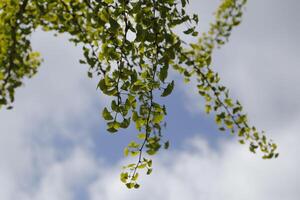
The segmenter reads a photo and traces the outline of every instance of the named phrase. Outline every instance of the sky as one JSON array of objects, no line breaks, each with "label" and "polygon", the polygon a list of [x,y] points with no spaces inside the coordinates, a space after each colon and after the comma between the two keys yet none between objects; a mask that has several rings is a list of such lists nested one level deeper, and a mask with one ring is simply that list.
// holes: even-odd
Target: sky
[{"label": "sky", "polygon": [[[106,132],[105,124],[101,117],[101,110],[110,101],[96,90],[97,79],[91,80],[86,76],[87,66],[78,64],[78,60],[82,57],[81,49],[69,43],[66,36],[53,37],[53,33],[45,33],[38,31],[32,35],[33,48],[42,53],[44,61],[38,73],[34,78],[25,81],[25,86],[18,89],[13,111],[0,110],[0,199],[7,200],[103,200],[180,200],[184,199],[195,200],[201,199],[210,200],[230,199],[235,200],[282,200],[299,200],[300,172],[300,134],[300,81],[299,77],[300,27],[300,2],[296,0],[253,0],[248,2],[243,22],[233,33],[228,43],[214,53],[213,66],[219,73],[223,83],[230,88],[231,95],[242,103],[251,123],[263,130],[278,144],[280,155],[278,159],[266,161],[248,151],[247,146],[240,145],[234,136],[218,132],[212,117],[205,115],[201,103],[201,98],[193,88],[193,83],[186,85],[178,76],[172,75],[177,84],[173,95],[164,100],[168,108],[167,125],[164,136],[170,140],[171,148],[166,151],[162,150],[154,158],[154,170],[151,176],[141,178],[141,188],[137,190],[127,190],[118,178],[122,165],[131,162],[127,158],[123,158],[123,149],[134,136],[134,129],[113,135]],[[193,0],[188,11],[200,14],[200,31],[205,31],[213,18],[212,14],[219,0]]]}]

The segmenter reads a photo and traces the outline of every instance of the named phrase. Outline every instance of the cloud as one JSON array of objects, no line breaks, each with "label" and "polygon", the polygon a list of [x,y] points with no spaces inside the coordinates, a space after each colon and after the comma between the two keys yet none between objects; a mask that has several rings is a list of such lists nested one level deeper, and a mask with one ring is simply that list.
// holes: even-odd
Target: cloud
[{"label": "cloud", "polygon": [[[289,3],[283,3],[280,1],[264,1],[263,5],[259,1],[250,2],[242,26],[234,34],[227,46],[220,51],[216,52],[215,63],[217,69],[220,73],[225,83],[244,104],[256,123],[262,125],[259,121],[266,123],[271,127],[284,126],[298,118],[300,104],[298,100],[300,97],[300,91],[297,87],[300,83],[299,79],[296,75],[300,73],[299,66],[300,62],[298,56],[300,40],[298,36],[299,28],[295,20],[299,18],[299,14],[296,10],[300,5],[298,1],[289,1]],[[272,7],[267,6],[272,4]]]},{"label": "cloud", "polygon": [[78,199],[77,195],[83,197],[85,196],[85,191],[88,184],[90,182],[95,178],[98,165],[97,161],[92,157],[90,152],[85,151],[80,148],[75,148],[70,156],[65,160],[61,161],[57,161],[50,166],[43,175],[35,194],[31,197],[27,199],[43,200],[62,199],[66,200],[69,199]]},{"label": "cloud", "polygon": [[[221,49],[215,52],[213,60],[213,67],[220,75],[222,83],[229,88],[233,97],[240,100],[244,106],[246,112],[249,113],[249,118],[257,125],[271,129],[275,129],[282,126],[288,126],[290,122],[294,122],[297,118],[299,114],[300,103],[300,91],[298,87],[300,80],[297,75],[300,73],[299,64],[300,64],[298,56],[300,40],[298,36],[299,28],[297,21],[299,14],[297,10],[300,6],[299,1],[289,1],[289,3],[284,3],[277,1],[250,1],[245,12],[244,20],[240,27],[234,30],[229,42]],[[182,85],[181,88],[186,95],[189,102],[186,104],[189,111],[193,112],[198,111],[194,107],[200,107],[201,97],[196,93],[196,89],[188,91],[186,85]]]},{"label": "cloud", "polygon": [[155,159],[154,172],[150,177],[143,177],[142,188],[135,191],[127,190],[120,182],[117,178],[119,171],[115,168],[110,170],[90,187],[90,199],[95,200],[100,199],[113,200],[142,199],[149,200],[154,199],[175,200],[188,199],[192,200],[201,199],[213,200],[220,199],[246,200],[254,199],[258,200],[273,199],[284,199],[297,200],[299,195],[298,188],[300,181],[300,173],[297,173],[300,164],[300,160],[298,154],[300,148],[297,142],[300,138],[299,135],[295,137],[294,132],[299,129],[299,125],[284,131],[279,131],[280,150],[281,156],[276,160],[264,161],[256,155],[250,154],[245,147],[230,141],[220,141],[220,151],[217,151],[206,144],[206,141],[198,137],[194,138],[186,142],[187,149],[180,151],[175,150],[159,156]]},{"label": "cloud", "polygon": [[[87,136],[85,130],[97,123],[100,117],[96,109],[100,110],[101,105],[101,101],[95,89],[95,83],[87,78],[84,66],[78,64],[78,59],[81,55],[79,51],[70,44],[66,44],[66,37],[55,38],[49,33],[43,33],[39,32],[33,35],[33,43],[36,49],[42,51],[45,61],[39,71],[38,75],[30,80],[26,81],[25,86],[17,91],[15,106],[13,111],[1,110],[0,115],[1,138],[0,143],[0,199],[25,199],[19,197],[24,193],[33,193],[36,187],[40,184],[44,185],[51,182],[51,178],[56,179],[58,184],[59,170],[65,170],[55,166],[62,162],[71,158],[73,154],[78,156],[76,148],[87,151],[93,143],[91,135]],[[48,175],[51,170],[58,175]],[[86,160],[81,159],[83,167]],[[42,192],[46,190],[41,186]],[[82,121],[85,118],[89,120]]]}]

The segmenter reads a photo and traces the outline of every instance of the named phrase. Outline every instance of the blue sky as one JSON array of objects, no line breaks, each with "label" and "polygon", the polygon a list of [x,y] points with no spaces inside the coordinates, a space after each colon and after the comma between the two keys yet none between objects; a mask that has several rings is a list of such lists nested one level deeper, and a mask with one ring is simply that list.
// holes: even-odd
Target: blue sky
[{"label": "blue sky", "polygon": [[[44,62],[37,75],[17,91],[15,107],[12,111],[0,110],[0,199],[11,200],[19,199],[23,200],[77,200],[88,199],[95,200],[159,199],[169,200],[195,199],[215,200],[224,199],[249,200],[284,199],[295,200],[299,198],[300,172],[299,142],[300,114],[299,44],[300,26],[298,22],[300,17],[299,11],[300,3],[296,0],[281,1],[277,0],[268,0],[262,1],[254,0],[249,2],[242,25],[234,31],[229,43],[215,53],[213,65],[222,78],[223,83],[231,89],[232,96],[242,102],[252,123],[261,129],[266,130],[268,135],[278,143],[281,155],[277,160],[265,161],[249,153],[246,146],[239,145],[235,137],[218,132],[211,117],[204,114],[201,107],[201,99],[191,85],[186,85],[176,76],[172,77],[178,80],[174,94],[164,100],[168,108],[168,125],[164,133],[171,143],[171,149],[166,151],[162,150],[154,159],[154,170],[153,175],[142,178],[142,188],[136,191],[128,190],[119,182],[119,174],[122,164],[130,162],[122,156],[123,149],[135,134],[134,129],[114,135],[106,133],[104,122],[101,118],[101,109],[110,101],[95,89],[97,81],[86,78],[87,67],[77,63],[82,56],[81,49],[68,43],[66,36],[54,37],[49,33],[36,32],[32,37],[34,48],[42,53]],[[200,30],[207,29],[209,20],[213,19],[211,14],[219,1],[199,0],[193,1],[190,10],[200,14]]]}]

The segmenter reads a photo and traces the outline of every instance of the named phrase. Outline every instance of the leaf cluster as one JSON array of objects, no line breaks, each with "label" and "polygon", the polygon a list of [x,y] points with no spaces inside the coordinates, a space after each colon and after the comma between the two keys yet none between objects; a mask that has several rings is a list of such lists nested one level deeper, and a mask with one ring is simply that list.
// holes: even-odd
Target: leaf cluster
[{"label": "leaf cluster", "polygon": [[[150,157],[155,154],[163,147],[168,148],[170,143],[164,140],[162,131],[167,113],[165,105],[160,104],[158,99],[167,97],[171,94],[175,86],[175,82],[169,78],[169,71],[173,69],[183,76],[187,83],[191,77],[196,77],[198,83],[197,88],[199,93],[205,100],[205,109],[207,113],[214,112],[216,122],[222,131],[228,130],[238,135],[242,144],[248,142],[250,151],[255,153],[259,148],[263,154],[263,158],[270,158],[277,157],[276,146],[272,141],[267,141],[266,136],[258,132],[255,127],[249,125],[240,103],[230,98],[228,89],[220,84],[220,79],[217,73],[211,67],[212,54],[215,48],[226,43],[234,27],[240,24],[246,0],[223,0],[216,12],[216,19],[208,32],[201,35],[196,31],[199,16],[195,14],[189,15],[186,10],[189,0],[39,0],[1,0],[0,5],[0,106],[6,106],[10,108],[14,98],[14,90],[21,85],[24,78],[33,76],[41,62],[39,54],[31,49],[29,37],[31,33],[39,27],[46,31],[54,31],[58,33],[67,33],[71,35],[71,42],[82,45],[83,57],[79,62],[89,66],[87,75],[91,78],[95,76],[99,79],[97,87],[103,93],[113,98],[109,105],[103,109],[102,116],[107,123],[107,131],[114,133],[127,128],[132,124],[137,128],[137,140],[129,143],[124,150],[124,155],[136,157],[138,161],[125,166],[120,176],[121,181],[129,188],[139,188],[138,181],[139,171],[145,170],[146,174],[152,174],[152,161]],[[174,32],[175,28],[183,25],[187,27],[183,33],[192,37],[199,37],[199,41],[188,45]]]}]

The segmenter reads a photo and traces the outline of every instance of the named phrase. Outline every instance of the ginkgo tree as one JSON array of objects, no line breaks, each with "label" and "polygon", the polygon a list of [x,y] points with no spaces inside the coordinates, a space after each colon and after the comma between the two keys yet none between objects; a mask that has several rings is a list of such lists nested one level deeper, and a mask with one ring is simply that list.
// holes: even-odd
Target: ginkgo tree
[{"label": "ginkgo tree", "polygon": [[[211,65],[213,51],[227,42],[233,28],[240,24],[246,0],[222,0],[215,13],[215,21],[211,24],[208,32],[201,34],[197,32],[198,15],[187,13],[186,8],[190,0],[0,0],[0,107],[10,109],[14,100],[15,89],[21,86],[24,78],[33,76],[37,71],[42,61],[39,53],[32,50],[29,36],[38,28],[47,31],[54,31],[58,33],[66,33],[70,35],[70,42],[82,45],[83,57],[79,62],[88,66],[88,77],[96,77],[99,81],[96,87],[104,94],[112,97],[110,104],[102,110],[102,116],[107,122],[107,130],[111,133],[115,133],[123,129],[127,129],[132,123],[136,128],[137,138],[125,147],[124,155],[136,156],[136,162],[123,167],[120,179],[129,188],[136,188],[140,187],[137,181],[140,170],[144,170],[149,175],[152,171],[152,163],[151,156],[163,147],[168,148],[169,142],[162,139],[167,108],[159,102],[159,98],[164,98],[171,94],[176,83],[169,78],[169,71],[173,70],[182,75],[187,84],[191,78],[197,79],[197,89],[199,94],[205,101],[204,107],[206,112],[214,114],[216,123],[221,131],[236,133],[241,144],[247,143],[251,152],[261,151],[264,159],[270,159],[278,156],[276,144],[266,138],[265,133],[257,131],[254,126],[250,126],[239,102],[231,99],[227,88],[220,83],[220,78]],[[186,35],[192,38],[198,37],[198,42],[189,44],[183,40],[175,30],[179,25]]]}]

